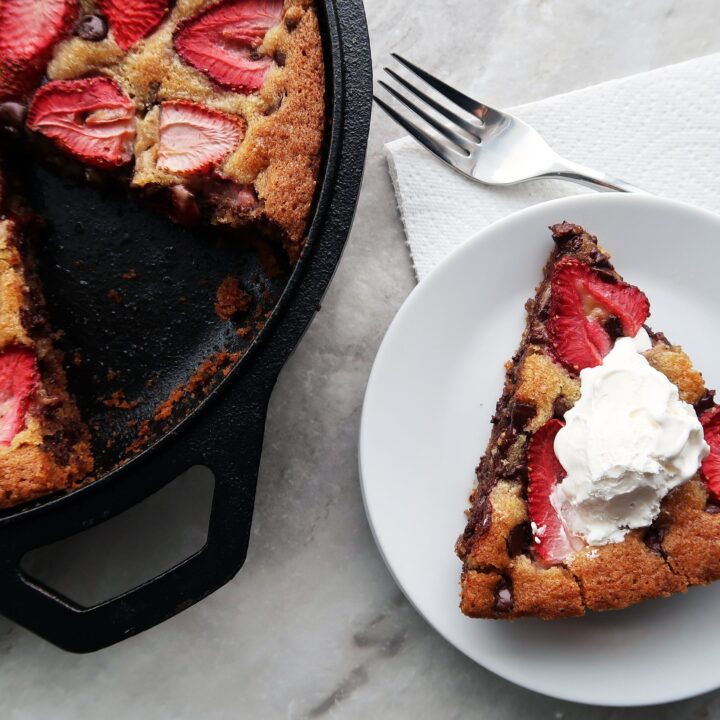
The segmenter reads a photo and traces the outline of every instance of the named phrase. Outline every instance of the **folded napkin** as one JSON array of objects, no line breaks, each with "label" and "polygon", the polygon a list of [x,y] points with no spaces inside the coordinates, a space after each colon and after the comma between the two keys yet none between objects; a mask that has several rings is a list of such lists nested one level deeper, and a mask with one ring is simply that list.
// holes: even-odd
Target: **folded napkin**
[{"label": "folded napkin", "polygon": [[[720,54],[715,54],[512,108],[511,112],[532,125],[558,153],[578,163],[604,171],[655,194],[688,202],[720,213]],[[553,198],[589,191],[562,181],[536,181],[508,188],[491,188],[469,181],[442,164],[409,136],[386,145],[386,154],[416,274],[420,281],[452,249],[490,223],[524,207]],[[483,99],[482,92],[469,93]]]}]

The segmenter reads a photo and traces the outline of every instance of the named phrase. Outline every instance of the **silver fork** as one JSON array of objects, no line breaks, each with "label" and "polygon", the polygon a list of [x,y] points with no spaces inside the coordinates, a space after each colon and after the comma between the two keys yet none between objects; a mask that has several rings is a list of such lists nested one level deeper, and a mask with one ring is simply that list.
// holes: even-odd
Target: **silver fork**
[{"label": "silver fork", "polygon": [[[608,191],[643,193],[646,192],[608,174],[594,170],[564,159],[553,150],[534,129],[509,113],[492,108],[469,97],[397,54],[392,53],[393,58],[432,88],[444,98],[444,102],[437,101],[407,79],[390,68],[383,68],[393,80],[422,102],[418,104],[406,94],[380,79],[379,84],[408,109],[437,131],[443,138],[423,129],[411,119],[410,114],[401,112],[378,97],[373,96],[376,103],[419,142],[439,158],[466,177],[487,185],[512,185],[535,179],[557,178]],[[430,108],[450,122],[443,122],[424,108]]]}]

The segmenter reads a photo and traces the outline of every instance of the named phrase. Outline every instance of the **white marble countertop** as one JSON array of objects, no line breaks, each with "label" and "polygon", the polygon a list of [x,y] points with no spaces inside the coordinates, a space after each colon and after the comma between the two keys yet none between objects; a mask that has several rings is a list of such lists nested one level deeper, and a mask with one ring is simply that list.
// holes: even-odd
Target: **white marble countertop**
[{"label": "white marble countertop", "polygon": [[[87,657],[67,654],[0,618],[0,716],[4,720],[102,718],[377,718],[708,718],[720,716],[720,692],[660,708],[621,711],[575,705],[546,698],[516,687],[473,664],[433,632],[401,596],[377,552],[363,512],[356,461],[358,424],[366,379],[383,332],[414,283],[382,151],[383,144],[401,133],[386,117],[374,113],[362,196],[348,248],[320,313],[281,376],[270,409],[248,562],[235,579],[213,596],[153,630]],[[720,4],[713,0],[385,0],[365,0],[376,67],[395,49],[498,106],[512,105],[720,50]],[[202,473],[187,477],[126,516],[35,559],[34,566],[82,599],[120,589],[123,583],[153,573],[198,544],[203,532],[197,509],[208,506]],[[157,523],[159,505],[166,523]]]}]

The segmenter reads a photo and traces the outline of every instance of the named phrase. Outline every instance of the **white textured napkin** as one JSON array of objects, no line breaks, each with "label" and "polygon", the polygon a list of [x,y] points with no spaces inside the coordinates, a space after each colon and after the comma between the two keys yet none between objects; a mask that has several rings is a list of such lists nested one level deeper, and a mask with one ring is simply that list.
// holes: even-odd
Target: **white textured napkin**
[{"label": "white textured napkin", "polygon": [[[720,212],[720,53],[560,95],[512,109],[513,113],[533,126],[560,154],[576,162],[609,173],[650,192]],[[443,165],[409,136],[386,145],[386,154],[416,274],[420,280],[452,249],[490,223],[517,210],[542,201],[587,190],[561,181],[538,181],[508,188],[489,188],[473,183]]]}]

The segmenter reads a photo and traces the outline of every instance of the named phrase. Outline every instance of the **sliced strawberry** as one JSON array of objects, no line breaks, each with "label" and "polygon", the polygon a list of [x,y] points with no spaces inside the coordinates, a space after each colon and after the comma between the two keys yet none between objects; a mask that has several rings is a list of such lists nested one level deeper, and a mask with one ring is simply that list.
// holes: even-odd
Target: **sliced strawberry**
[{"label": "sliced strawberry", "polygon": [[13,439],[24,426],[31,399],[40,382],[35,355],[29,349],[21,347],[12,347],[0,355],[0,446],[9,446]]},{"label": "sliced strawberry", "polygon": [[528,497],[528,508],[537,553],[546,561],[553,564],[561,562],[573,549],[561,519],[551,502],[550,496],[556,484],[564,478],[565,472],[554,452],[554,441],[558,431],[563,427],[564,423],[556,419],[551,419],[535,432],[530,441],[528,452],[528,472],[529,476]]},{"label": "sliced strawberry", "polygon": [[129,50],[135,43],[146,37],[157,28],[169,11],[169,0],[98,0],[100,10],[107,16],[110,28],[117,44],[125,51]]},{"label": "sliced strawberry", "polygon": [[188,63],[223,87],[239,92],[252,93],[261,87],[272,61],[269,57],[259,54],[257,50],[261,45],[267,31],[282,20],[283,0],[229,0],[210,8],[181,26],[175,34],[174,45],[179,55]]},{"label": "sliced strawberry", "polygon": [[715,406],[704,413],[701,417],[701,422],[703,426],[705,440],[710,447],[710,454],[706,457],[701,466],[702,473],[706,481],[710,493],[716,501],[720,501],[720,406]]},{"label": "sliced strawberry", "polygon": [[71,26],[77,11],[77,0],[41,0],[34,2],[27,0],[1,0],[0,5],[0,100],[13,99],[21,99],[30,93],[39,83],[44,70],[51,56],[54,45]]},{"label": "sliced strawberry", "polygon": [[552,295],[548,331],[559,359],[571,369],[576,370],[600,364],[604,355],[612,348],[610,338],[596,318],[586,316],[576,287],[573,269],[558,269],[552,279]]},{"label": "sliced strawberry", "polygon": [[87,164],[99,167],[116,167],[127,163],[133,158],[133,144],[135,133],[135,110],[132,102],[116,82],[109,78],[101,76],[76,80],[51,82],[41,88],[36,94],[29,109],[27,127],[54,140],[60,147],[76,156]]},{"label": "sliced strawberry", "polygon": [[160,140],[157,163],[158,168],[167,172],[183,175],[191,175],[205,172],[226,157],[242,141],[243,131],[236,119],[226,114],[189,101],[174,101],[162,104],[160,119]]},{"label": "sliced strawberry", "polygon": [[611,314],[619,319],[625,336],[632,337],[636,335],[646,320],[649,314],[649,301],[643,292],[636,287],[625,283],[613,283],[605,281],[595,272],[583,265],[589,271],[585,287],[586,291]]},{"label": "sliced strawberry", "polygon": [[601,324],[611,316],[618,318],[624,336],[635,336],[649,315],[649,303],[645,295],[636,287],[620,282],[615,283],[607,281],[591,268],[575,258],[563,258],[555,267],[551,281],[552,294],[548,324],[549,333],[558,357],[569,369],[578,371],[584,368],[599,365],[612,346],[612,339]]}]

